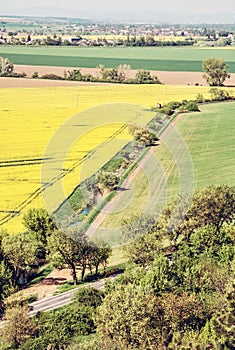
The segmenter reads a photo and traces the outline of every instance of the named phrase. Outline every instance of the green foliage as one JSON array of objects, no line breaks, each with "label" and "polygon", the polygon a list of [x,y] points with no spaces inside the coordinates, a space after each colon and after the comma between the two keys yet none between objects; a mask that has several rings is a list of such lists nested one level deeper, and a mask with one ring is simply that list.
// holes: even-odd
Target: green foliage
[{"label": "green foliage", "polygon": [[199,93],[196,97],[196,102],[199,103],[204,103],[205,101],[205,99],[203,95]]},{"label": "green foliage", "polygon": [[97,182],[100,184],[101,188],[105,188],[110,190],[110,191],[114,190],[117,186],[119,182],[119,178],[113,173],[111,172],[107,172],[103,171],[99,173],[97,178]]},{"label": "green foliage", "polygon": [[154,234],[150,233],[151,234],[144,234],[143,232],[143,235],[137,238],[132,242],[128,244],[125,248],[125,252],[128,257],[129,261],[140,265],[141,266],[147,266],[150,264],[152,264],[155,258],[159,253],[162,246],[160,241],[157,240]]},{"label": "green foliage", "polygon": [[203,62],[202,67],[205,72],[203,75],[207,82],[210,86],[223,86],[223,84],[226,79],[226,78],[230,78],[230,76],[227,71],[228,67],[228,66],[223,59],[217,58],[209,58],[204,61]]},{"label": "green foliage", "polygon": [[224,101],[230,99],[234,98],[231,96],[230,95],[228,91],[226,91],[216,88],[212,88],[210,89],[211,97],[212,101]]},{"label": "green foliage", "polygon": [[133,126],[129,126],[129,131],[133,136],[136,141],[142,144],[146,147],[153,145],[154,142],[158,140],[158,139],[154,133],[146,129],[138,127]]},{"label": "green foliage", "polygon": [[134,80],[136,83],[143,84],[161,84],[160,80],[156,76],[152,76],[150,71],[144,70],[138,70],[135,76]]},{"label": "green foliage", "polygon": [[189,101],[189,103],[188,101],[185,107],[187,111],[192,112],[198,112],[199,110],[199,108],[197,102],[193,101]]},{"label": "green foliage", "polygon": [[158,323],[160,326],[160,317],[158,317],[155,297],[151,296],[139,287],[134,287],[129,285],[117,289],[111,294],[107,295],[102,304],[97,309],[96,323],[97,331],[101,341],[106,339],[112,341],[113,346],[116,346],[117,349],[135,349],[139,348],[144,349],[151,349],[151,347],[155,342],[156,346],[159,343],[161,330],[157,327]]},{"label": "green foliage", "polygon": [[37,71],[35,71],[32,75],[31,77],[32,79],[36,79],[39,78],[39,75]]},{"label": "green foliage", "polygon": [[14,66],[13,64],[8,58],[0,57],[0,77],[7,77],[12,75],[10,74],[12,74],[14,70]]},{"label": "green foliage", "polygon": [[5,346],[6,350],[10,344],[11,349],[17,348],[23,344],[29,339],[35,335],[37,330],[37,326],[35,320],[27,315],[29,310],[27,306],[18,307],[16,308],[8,309],[5,314],[5,321],[7,322],[5,326],[0,329],[2,341]]},{"label": "green foliage", "polygon": [[53,73],[46,73],[48,74],[44,74],[39,78],[43,79],[52,80],[63,80],[63,77],[60,76]]},{"label": "green foliage", "polygon": [[67,349],[67,344],[76,336],[83,335],[87,335],[94,332],[94,323],[92,319],[92,314],[93,310],[90,308],[82,305],[78,303],[73,303],[59,310],[53,311],[48,314],[43,314],[38,316],[37,322],[38,326],[38,331],[36,336],[31,338],[23,344],[20,348],[22,350],[39,350],[52,349],[56,350]]},{"label": "green foliage", "polygon": [[50,235],[56,228],[56,224],[46,210],[42,208],[38,209],[34,208],[33,209],[29,209],[27,213],[23,216],[23,223],[26,228],[34,235],[37,241],[42,243],[44,247],[47,243],[47,239]]},{"label": "green foliage", "polygon": [[150,286],[152,289],[155,295],[159,295],[172,289],[170,287],[171,284],[172,274],[170,266],[170,262],[168,258],[167,258],[162,255],[157,256],[157,253],[152,267],[147,271],[142,283],[146,286]]},{"label": "green foliage", "polygon": [[77,267],[78,265],[83,268],[83,274],[84,272],[84,264],[86,259],[86,255],[88,251],[88,247],[86,239],[84,233],[80,231],[81,232],[72,231],[68,232],[60,231],[54,231],[52,235],[48,238],[48,243],[50,250],[50,257],[55,267],[63,269],[67,265],[71,271],[73,279],[74,285],[77,285],[78,281],[77,274]]},{"label": "green foliage", "polygon": [[225,309],[218,313],[215,318],[213,322],[213,325],[215,329],[216,335],[217,333],[217,338],[215,341],[216,349],[225,350],[234,349],[235,347],[235,287],[234,283],[228,292],[227,291],[226,300],[226,304]]},{"label": "green foliage", "polygon": [[81,280],[83,281],[87,267],[92,274],[92,268],[95,267],[95,274],[98,275],[100,265],[102,264],[105,269],[109,257],[110,257],[112,250],[108,245],[101,241],[97,242],[97,245],[93,242],[89,242],[86,237],[84,232],[80,230],[67,230],[66,232],[61,230],[62,231],[54,231],[48,240],[50,251],[50,257],[55,267],[62,269],[66,267],[70,269],[73,280],[74,285],[78,285],[78,279],[77,272],[79,268],[81,271]]},{"label": "green foliage", "polygon": [[3,237],[2,243],[2,247],[5,259],[9,264],[12,271],[12,284],[14,288],[19,284],[25,284],[27,281],[27,274],[30,270],[30,266],[36,263],[36,253],[38,245],[37,244],[28,233],[20,233],[13,235],[7,235]]},{"label": "green foliage", "polygon": [[94,288],[80,288],[75,294],[73,298],[74,301],[86,307],[96,308],[101,305],[102,302],[105,295],[104,292]]}]

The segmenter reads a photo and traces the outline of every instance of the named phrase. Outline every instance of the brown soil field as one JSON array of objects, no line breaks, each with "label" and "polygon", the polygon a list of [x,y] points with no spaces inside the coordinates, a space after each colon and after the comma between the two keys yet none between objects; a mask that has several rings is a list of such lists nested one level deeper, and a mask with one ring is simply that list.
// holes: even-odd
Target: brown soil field
[{"label": "brown soil field", "polygon": [[[21,88],[26,87],[32,88],[39,87],[50,87],[88,85],[99,85],[104,83],[93,83],[53,80],[27,79],[31,77],[34,72],[38,72],[39,76],[49,73],[53,73],[59,75],[63,77],[65,72],[69,70],[73,70],[75,68],[61,67],[37,66],[33,66],[15,65],[15,72],[20,73],[25,72],[28,78],[14,78],[0,78],[0,88],[10,88],[17,87]],[[202,73],[194,72],[171,72],[155,71],[151,71],[152,74],[157,76],[163,84],[178,85],[207,85],[205,80],[202,76]],[[95,76],[99,76],[99,70],[96,68],[81,68],[81,71],[83,74],[90,73]],[[228,86],[235,86],[235,74],[231,74],[231,78],[226,82]],[[136,70],[130,70],[126,73],[127,77],[133,78],[136,74]]]},{"label": "brown soil field", "polygon": [[[0,88],[27,87],[31,88],[36,87],[65,87],[83,85],[92,85],[103,84],[101,83],[91,83],[81,82],[63,81],[43,80],[37,79],[5,78],[0,78]],[[205,80],[200,72],[179,72],[157,71],[151,71],[154,75],[158,76],[159,80],[164,84],[177,85],[207,85]],[[64,77],[64,72],[69,70],[73,70],[74,68],[63,67],[35,66],[15,65],[15,71],[19,73],[25,72],[29,78],[34,72],[38,72],[39,76],[48,73],[53,73]],[[81,68],[81,72],[84,74],[89,72],[95,76],[99,76],[99,70],[96,68]],[[226,81],[228,86],[235,86],[235,74],[231,74],[231,78]],[[134,77],[137,71],[133,70],[129,70],[126,75],[129,77]]]}]

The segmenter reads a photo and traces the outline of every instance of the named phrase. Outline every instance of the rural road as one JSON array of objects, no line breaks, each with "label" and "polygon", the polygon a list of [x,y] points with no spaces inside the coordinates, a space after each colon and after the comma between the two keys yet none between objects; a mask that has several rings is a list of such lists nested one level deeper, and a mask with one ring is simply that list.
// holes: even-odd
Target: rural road
[{"label": "rural road", "polygon": [[29,312],[29,316],[33,316],[37,314],[37,312],[43,312],[52,310],[63,306],[72,302],[72,299],[74,295],[79,289],[84,287],[87,288],[95,288],[100,290],[104,290],[105,286],[105,280],[112,279],[116,278],[113,276],[108,278],[99,280],[88,284],[79,286],[67,292],[62,293],[58,295],[43,299],[39,301],[34,302],[28,305],[33,309]]},{"label": "rural road", "polygon": [[[29,312],[30,317],[31,316],[35,316],[38,312],[44,312],[53,310],[71,303],[74,295],[79,289],[80,288],[95,288],[100,290],[104,290],[105,286],[105,281],[110,279],[112,280],[114,279],[119,275],[117,274],[110,277],[106,278],[84,285],[79,286],[67,292],[62,293],[58,295],[43,299],[39,301],[34,302],[28,305],[33,309]],[[6,325],[7,321],[0,321],[0,328],[4,327]]]},{"label": "rural road", "polygon": [[[176,116],[174,120],[170,122],[168,126],[162,132],[156,145],[152,146],[149,150],[139,162],[135,168],[130,174],[126,180],[121,184],[121,188],[131,189],[131,185],[141,170],[144,169],[146,164],[150,161],[152,156],[153,156],[154,152],[159,145],[164,142],[164,139],[170,134],[176,123],[182,116],[182,113]],[[116,196],[112,200],[107,203],[87,229],[86,235],[91,239],[98,229],[109,215],[114,212],[115,208],[119,203],[123,202],[123,197],[124,199],[125,192],[119,189]],[[156,188],[160,194],[159,183],[161,186],[161,181],[164,181],[164,179],[158,179],[156,175]],[[174,162],[172,162],[169,169],[167,171],[167,179],[171,173],[173,165],[174,167]]]}]

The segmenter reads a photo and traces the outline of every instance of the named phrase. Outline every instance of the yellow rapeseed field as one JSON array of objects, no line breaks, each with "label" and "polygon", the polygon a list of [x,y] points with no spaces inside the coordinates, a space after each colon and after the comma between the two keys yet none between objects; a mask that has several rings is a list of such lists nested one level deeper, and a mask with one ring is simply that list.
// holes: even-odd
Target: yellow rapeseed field
[{"label": "yellow rapeseed field", "polygon": [[[79,86],[75,88],[50,88],[0,89],[1,105],[0,103],[1,136],[0,145],[1,149],[0,164],[0,225],[12,232],[18,232],[24,230],[22,223],[22,216],[30,207],[43,207],[45,203],[40,192],[60,174],[63,178],[64,197],[68,196],[79,182],[96,171],[116,153],[130,138],[126,130],[121,127],[130,121],[144,124],[152,118],[153,114],[131,104],[148,107],[174,100],[193,99],[198,93],[202,93],[205,97],[209,97],[209,88],[205,87],[154,85],[99,85],[95,86]],[[55,208],[64,198],[59,193],[57,198],[53,198],[49,206]],[[55,131],[67,130],[67,134],[56,139]],[[55,139],[55,143],[47,146],[49,141]],[[72,134],[74,140],[71,144],[69,139]],[[90,157],[83,161],[88,153]],[[90,153],[95,149],[94,155]],[[64,128],[60,127],[64,123]],[[89,108],[93,109],[87,112]]]}]

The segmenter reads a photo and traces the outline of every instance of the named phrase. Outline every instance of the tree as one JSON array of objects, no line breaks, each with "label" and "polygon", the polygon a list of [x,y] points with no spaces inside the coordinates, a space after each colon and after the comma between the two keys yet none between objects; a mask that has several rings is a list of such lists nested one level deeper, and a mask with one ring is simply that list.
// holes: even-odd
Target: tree
[{"label": "tree", "polygon": [[221,350],[225,350],[234,349],[235,347],[235,284],[233,284],[231,290],[227,293],[226,298],[226,307],[224,311],[223,309],[220,313],[215,319],[213,323],[217,336],[216,345],[216,349]]},{"label": "tree", "polygon": [[12,62],[7,58],[0,57],[0,77],[5,77],[9,76],[13,73],[14,69],[14,66]]},{"label": "tree", "polygon": [[97,308],[96,325],[98,334],[102,342],[111,341],[114,349],[152,349],[153,344],[158,345],[161,341],[161,316],[157,311],[156,298],[153,296],[147,293],[139,286],[127,285],[118,288],[110,294],[106,296],[102,304]]},{"label": "tree", "polygon": [[105,172],[103,171],[98,174],[97,182],[102,186],[100,187],[105,188],[111,191],[115,189],[117,186],[119,182],[119,178],[113,173],[111,172]]},{"label": "tree", "polygon": [[129,131],[136,141],[143,144],[147,147],[147,146],[151,146],[154,142],[158,140],[158,139],[155,134],[146,129],[140,127],[134,126],[130,126],[129,129]]},{"label": "tree", "polygon": [[4,305],[3,301],[6,296],[8,296],[12,286],[12,270],[4,255],[2,244],[3,237],[8,235],[8,233],[4,231],[0,232],[0,317],[4,309]]},{"label": "tree", "polygon": [[28,211],[23,217],[23,223],[26,228],[35,235],[35,238],[45,246],[46,246],[48,237],[56,228],[56,224],[46,210],[42,208],[37,209],[33,208]]},{"label": "tree", "polygon": [[94,288],[88,287],[90,288],[79,288],[79,289],[75,294],[73,298],[74,302],[78,303],[86,307],[96,308],[101,305],[103,300],[105,296],[105,293],[102,291]]},{"label": "tree", "polygon": [[37,263],[36,262],[36,256],[37,244],[28,233],[19,233],[19,234],[3,236],[2,245],[4,256],[11,268],[13,273],[12,280],[13,287],[15,287],[19,284],[24,284],[27,280],[27,274],[30,269],[30,265]]},{"label": "tree", "polygon": [[80,232],[76,232],[71,231],[66,232],[57,230],[49,237],[48,241],[50,252],[50,257],[56,267],[62,269],[66,266],[70,269],[73,280],[74,285],[78,285],[77,270],[78,267],[82,267],[83,271],[82,273],[84,276],[84,267],[86,267],[86,257],[89,247],[85,235],[82,231]]},{"label": "tree", "polygon": [[136,239],[125,247],[125,251],[127,256],[130,261],[140,265],[143,266],[147,266],[150,264],[152,264],[155,258],[159,253],[161,248],[162,248],[161,241],[157,240],[155,235],[151,233],[147,233],[149,234],[144,234]]},{"label": "tree", "polygon": [[30,318],[28,314],[29,309],[26,305],[22,307],[20,307],[9,309],[6,312],[4,319],[6,321],[6,325],[1,329],[2,341],[7,344],[18,348],[21,345],[26,341],[35,335],[37,328],[36,323],[33,318]]},{"label": "tree", "polygon": [[143,70],[139,70],[136,74],[134,80],[136,83],[140,83],[140,84],[144,83],[151,84],[162,84],[156,76],[152,76],[150,71]]},{"label": "tree", "polygon": [[202,77],[205,78],[207,82],[210,86],[223,86],[223,84],[226,79],[226,78],[230,78],[230,76],[227,71],[228,67],[228,66],[223,59],[217,58],[210,58],[203,61],[202,67],[205,72]]},{"label": "tree", "polygon": [[90,251],[88,264],[90,267],[90,271],[92,270],[92,266],[96,267],[95,268],[95,274],[98,275],[99,267],[102,264],[104,268],[105,269],[109,258],[112,253],[112,250],[110,246],[106,243],[102,241],[98,242],[97,243],[97,244],[90,242],[89,247],[90,245]]},{"label": "tree", "polygon": [[186,241],[189,241],[191,235],[195,229],[209,225],[213,226],[218,233],[225,223],[230,224],[235,219],[235,188],[227,185],[220,185],[216,186],[210,186],[196,192],[191,199],[188,197],[183,197],[165,209],[159,221],[158,226],[161,231],[169,237],[174,247],[178,246],[179,238],[183,236]]},{"label": "tree", "polygon": [[222,101],[230,99],[233,99],[233,96],[230,95],[228,91],[226,91],[216,88],[211,88],[209,92],[210,92],[212,101]]}]

